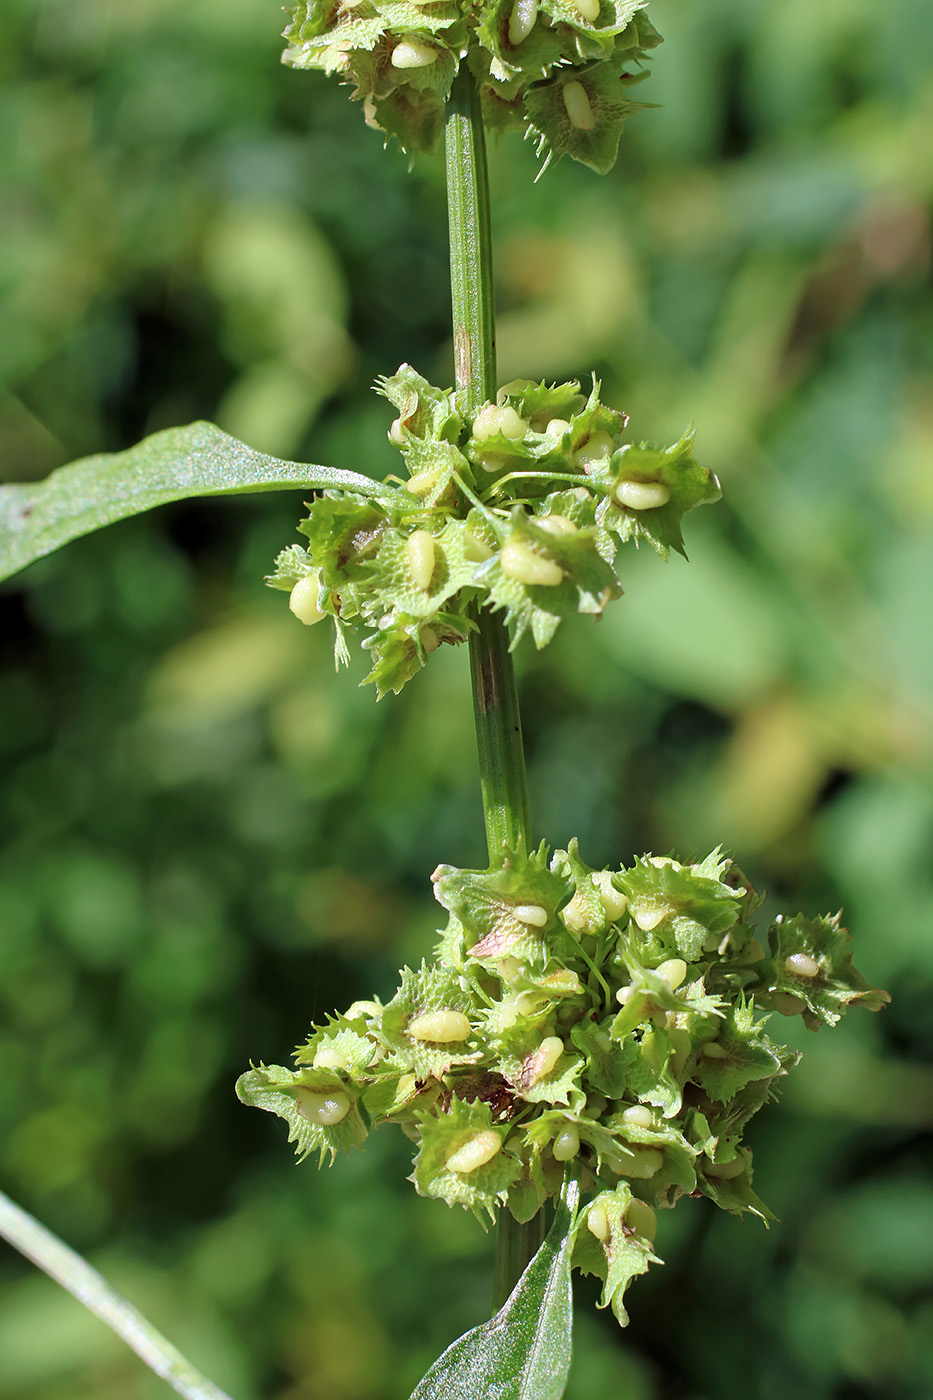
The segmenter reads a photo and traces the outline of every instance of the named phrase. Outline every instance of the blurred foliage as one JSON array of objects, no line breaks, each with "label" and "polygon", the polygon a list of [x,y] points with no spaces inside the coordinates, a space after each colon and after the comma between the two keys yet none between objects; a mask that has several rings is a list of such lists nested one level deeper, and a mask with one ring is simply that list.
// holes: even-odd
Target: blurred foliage
[{"label": "blurred foliage", "polygon": [[[535,187],[533,151],[512,139],[492,151],[502,378],[598,373],[639,437],[673,440],[693,418],[699,458],[722,475],[726,501],[690,524],[691,561],[626,558],[626,597],[600,625],[568,625],[545,654],[519,653],[537,832],[601,865],[651,848],[691,856],[722,840],[784,908],[845,908],[865,975],[894,993],[893,1007],[816,1038],[799,1031],[805,1061],[755,1135],[758,1191],[782,1219],[770,1232],[724,1218],[700,1200],[660,1223],[665,1267],[631,1292],[632,1326],[620,1342],[581,1286],[571,1400],[919,1400],[933,1391],[929,1262],[933,1191],[921,1148],[933,1111],[929,1007],[933,994],[930,602],[933,591],[933,312],[929,295],[933,146],[933,11],[925,0],[652,1],[651,16],[666,38],[643,96],[662,105],[629,124],[618,169],[602,180],[564,162]],[[260,581],[301,515],[290,496],[171,508],[76,543],[3,588],[0,690],[0,1176],[3,1186],[97,1262],[237,1400],[396,1400],[489,1302],[489,1243],[469,1217],[413,1196],[404,1143],[387,1134],[328,1173],[294,1167],[277,1124],[236,1104],[232,1080],[251,1058],[278,1061],[331,1006],[392,987],[398,962],[421,956],[438,922],[427,879],[439,860],[470,866],[484,860],[465,656],[439,653],[410,695],[380,703],[331,670],[328,638],[300,627]],[[63,461],[202,415],[267,451],[381,474],[391,468],[387,411],[367,386],[406,359],[435,381],[451,380],[441,165],[385,152],[334,83],[278,67],[277,9],[258,0],[6,0],[0,11],[0,469],[6,479],[36,478]],[[66,1296],[5,1251],[0,1258],[1,1400],[156,1400],[163,1388]]]}]

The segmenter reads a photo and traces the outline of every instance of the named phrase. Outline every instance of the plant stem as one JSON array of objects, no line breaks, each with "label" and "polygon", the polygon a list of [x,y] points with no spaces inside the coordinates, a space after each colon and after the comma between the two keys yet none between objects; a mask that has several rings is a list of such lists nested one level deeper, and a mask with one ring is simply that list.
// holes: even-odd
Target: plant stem
[{"label": "plant stem", "polygon": [[69,1292],[121,1337],[151,1369],[187,1400],[229,1400],[226,1394],[204,1377],[128,1302],[109,1285],[103,1277],[72,1250],[0,1191],[0,1235]]},{"label": "plant stem", "polygon": [[[450,245],[450,262],[456,383],[466,415],[474,415],[484,402],[496,400],[495,318],[486,149],[479,94],[474,80],[464,63],[455,79],[448,105],[445,136]],[[513,663],[504,626],[496,615],[476,609],[473,616],[478,628],[470,637],[471,674],[485,824],[490,864],[501,863],[504,848],[527,851],[529,842],[529,812],[520,716]],[[543,1211],[528,1223],[519,1224],[504,1207],[499,1213],[497,1257],[492,1312],[499,1311],[543,1239]]]}]

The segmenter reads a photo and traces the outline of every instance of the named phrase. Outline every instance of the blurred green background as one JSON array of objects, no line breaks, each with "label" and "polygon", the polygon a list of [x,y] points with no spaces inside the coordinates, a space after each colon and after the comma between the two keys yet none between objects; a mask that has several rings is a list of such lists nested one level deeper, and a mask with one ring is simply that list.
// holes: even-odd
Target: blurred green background
[{"label": "blurred green background", "polygon": [[[933,895],[931,761],[933,549],[933,313],[929,296],[933,146],[933,12],[927,0],[653,0],[649,13],[666,37],[643,95],[661,106],[631,121],[611,177],[564,164],[535,185],[532,148],[512,140],[492,151],[502,378],[598,374],[639,437],[671,441],[694,419],[700,459],[721,474],[726,502],[687,521],[691,564],[628,553],[620,566],[628,596],[598,624],[566,625],[548,652],[519,651],[536,832],[601,864],[650,849],[700,855],[723,841],[778,908],[845,909],[864,973],[894,993],[891,1009],[815,1037],[781,1021],[807,1058],[754,1131],[758,1189],[781,1219],[769,1232],[690,1200],[661,1222],[663,1267],[631,1291],[632,1327],[621,1336],[581,1284],[571,1400],[912,1400],[933,1394],[933,1187],[923,1146],[932,1115]],[[427,878],[437,862],[485,863],[465,656],[446,650],[400,698],[381,702],[332,670],[327,637],[299,627],[260,579],[295,532],[300,496],[174,507],[75,544],[6,585],[0,595],[0,1182],[93,1260],[238,1400],[403,1400],[430,1360],[488,1305],[491,1242],[468,1217],[413,1196],[405,1142],[387,1133],[328,1173],[294,1166],[279,1122],[237,1105],[232,1081],[251,1059],[283,1062],[314,1016],[394,984],[397,966],[427,949],[438,921]],[[3,0],[0,30],[0,476],[19,480],[202,415],[269,452],[381,474],[395,465],[384,435],[391,413],[368,386],[405,359],[440,383],[452,378],[441,164],[386,152],[337,84],[278,66],[280,10],[260,0]],[[168,1392],[68,1297],[0,1248],[1,1400],[155,1400]]]}]

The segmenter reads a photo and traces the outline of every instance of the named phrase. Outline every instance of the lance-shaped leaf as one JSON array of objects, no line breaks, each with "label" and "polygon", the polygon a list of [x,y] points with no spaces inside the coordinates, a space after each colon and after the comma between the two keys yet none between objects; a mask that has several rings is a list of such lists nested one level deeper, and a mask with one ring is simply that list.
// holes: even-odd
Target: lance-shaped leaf
[{"label": "lance-shaped leaf", "polygon": [[452,1344],[433,1365],[413,1393],[411,1400],[477,1400],[481,1397],[493,1397],[497,1400],[560,1400],[566,1385],[572,1354],[572,1300],[570,1258],[579,1187],[576,1181],[566,1182],[549,1234],[522,1276],[503,1308],[488,1322],[468,1332]]},{"label": "lance-shaped leaf", "polygon": [[401,496],[400,492],[356,473],[280,461],[245,446],[210,423],[201,422],[156,433],[125,452],[91,456],[59,469],[39,483],[0,485],[0,580],[73,540],[107,525],[164,504],[194,497],[228,495],[285,489],[342,489],[385,500]]}]

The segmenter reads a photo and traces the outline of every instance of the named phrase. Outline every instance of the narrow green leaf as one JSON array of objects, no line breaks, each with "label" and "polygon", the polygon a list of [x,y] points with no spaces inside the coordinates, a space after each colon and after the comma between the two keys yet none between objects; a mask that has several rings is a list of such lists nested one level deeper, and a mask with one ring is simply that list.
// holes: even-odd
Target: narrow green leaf
[{"label": "narrow green leaf", "polygon": [[187,498],[286,489],[341,489],[372,497],[391,498],[400,494],[382,483],[353,472],[280,461],[249,448],[206,421],[153,434],[135,447],[120,453],[96,455],[61,468],[39,483],[0,485],[0,579],[7,578],[30,563],[82,535],[163,504]]},{"label": "narrow green leaf", "polygon": [[543,1400],[560,1400],[566,1386],[571,1360],[572,1303],[570,1261],[573,1222],[579,1198],[579,1182],[570,1179],[565,1184],[550,1232],[501,1310],[488,1322],[468,1332],[452,1344],[433,1365],[413,1393],[411,1400]]}]

